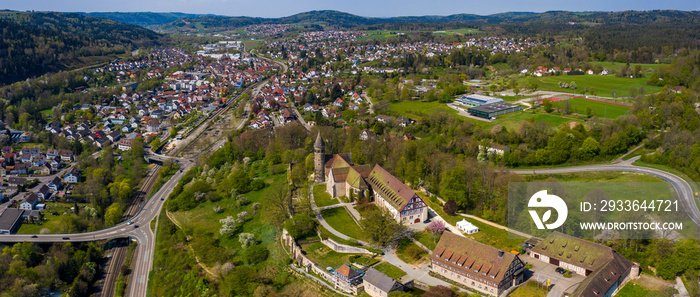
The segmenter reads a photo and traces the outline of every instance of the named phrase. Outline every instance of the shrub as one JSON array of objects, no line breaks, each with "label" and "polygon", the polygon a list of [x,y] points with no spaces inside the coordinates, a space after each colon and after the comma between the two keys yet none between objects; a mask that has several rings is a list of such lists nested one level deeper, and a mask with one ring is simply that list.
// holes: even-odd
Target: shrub
[{"label": "shrub", "polygon": [[265,246],[259,245],[254,245],[245,250],[244,255],[244,259],[247,263],[252,265],[257,264],[266,260],[269,254],[268,250]]}]

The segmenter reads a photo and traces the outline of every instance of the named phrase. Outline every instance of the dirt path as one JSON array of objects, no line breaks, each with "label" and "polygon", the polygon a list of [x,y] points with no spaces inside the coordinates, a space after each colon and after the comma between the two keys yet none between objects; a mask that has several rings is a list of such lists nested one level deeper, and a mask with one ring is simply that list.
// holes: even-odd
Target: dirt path
[{"label": "dirt path", "polygon": [[[188,244],[187,245],[189,249],[192,253],[198,265],[204,269],[211,277],[216,278],[216,274],[211,271],[207,266],[202,263],[196,255],[196,254],[193,248]],[[166,215],[179,229],[183,229],[182,228],[178,221],[166,210]],[[186,237],[188,238],[187,234]]]}]

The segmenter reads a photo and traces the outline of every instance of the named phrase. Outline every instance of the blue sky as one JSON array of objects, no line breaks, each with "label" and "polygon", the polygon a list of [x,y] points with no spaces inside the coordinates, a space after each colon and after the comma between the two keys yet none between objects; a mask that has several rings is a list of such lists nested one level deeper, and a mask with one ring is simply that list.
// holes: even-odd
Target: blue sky
[{"label": "blue sky", "polygon": [[52,11],[85,11],[89,12],[100,11],[144,11],[167,12],[207,13],[234,16],[280,17],[306,11],[332,9],[363,16],[378,17],[436,15],[446,15],[462,13],[485,14],[513,11],[524,11],[541,12],[551,10],[592,11],[650,10],[657,9],[700,10],[700,0],[671,0],[667,1],[651,0],[598,0],[576,1],[547,0],[541,1],[506,0],[460,0],[325,0],[122,0],[118,1],[86,0],[1,0],[0,9]]}]

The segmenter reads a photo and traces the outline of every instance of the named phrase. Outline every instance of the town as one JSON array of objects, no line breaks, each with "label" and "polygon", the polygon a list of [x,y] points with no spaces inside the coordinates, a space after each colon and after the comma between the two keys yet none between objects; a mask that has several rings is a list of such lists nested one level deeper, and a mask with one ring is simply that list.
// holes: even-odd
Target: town
[{"label": "town", "polygon": [[[0,277],[0,290],[11,296],[425,296],[696,296],[699,292],[700,254],[696,184],[700,154],[696,132],[700,125],[697,72],[697,40],[678,30],[698,13],[682,11],[559,12],[371,18],[334,11],[312,11],[278,19],[154,13],[69,13],[7,11],[0,13],[9,33],[55,36],[53,29],[73,39],[52,39],[51,51],[68,51],[44,59],[62,67],[41,70],[27,66],[24,74],[0,51],[0,71],[7,76],[0,87],[0,177]],[[679,223],[687,229],[643,230],[582,230],[583,222],[637,221],[649,224]],[[631,207],[584,213],[573,205],[619,202]],[[681,206],[663,211],[646,207],[651,200]],[[542,190],[562,202],[540,205]],[[38,44],[24,55],[44,55]],[[662,41],[636,43],[647,35]],[[26,56],[26,65],[41,65],[31,56]],[[43,38],[15,38],[28,44]],[[638,30],[625,29],[633,21]]]}]

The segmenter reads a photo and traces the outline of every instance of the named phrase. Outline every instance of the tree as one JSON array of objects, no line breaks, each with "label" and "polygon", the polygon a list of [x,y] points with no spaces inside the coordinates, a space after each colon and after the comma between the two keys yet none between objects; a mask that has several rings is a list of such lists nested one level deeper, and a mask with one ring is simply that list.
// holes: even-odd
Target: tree
[{"label": "tree", "polygon": [[316,225],[316,221],[307,214],[300,213],[295,215],[289,219],[285,223],[285,228],[292,237],[297,238],[302,238],[307,235],[312,234],[315,230]]},{"label": "tree", "polygon": [[221,219],[220,222],[222,225],[221,230],[220,228],[219,233],[222,235],[230,235],[235,232],[237,228],[236,221],[235,223],[235,218],[233,216],[229,216],[224,219]]},{"label": "tree", "polygon": [[257,264],[266,260],[269,254],[268,250],[265,246],[261,245],[254,245],[244,250],[243,256],[246,262],[247,263],[252,265]]},{"label": "tree", "polygon": [[543,106],[544,110],[548,113],[552,112],[553,108],[553,104],[552,103],[549,99],[545,99],[543,102]]},{"label": "tree", "polygon": [[239,234],[239,241],[241,244],[243,248],[247,248],[256,244],[255,236],[253,234],[249,233],[243,233]]},{"label": "tree", "polygon": [[580,149],[581,151],[581,158],[585,160],[589,159],[597,155],[600,150],[600,146],[598,142],[593,138],[589,137],[584,140],[584,141]]},{"label": "tree", "polygon": [[392,214],[382,209],[376,209],[369,212],[367,216],[360,222],[362,229],[367,236],[368,240],[374,244],[383,247],[388,245],[401,237],[407,228],[395,220]]},{"label": "tree", "polygon": [[434,220],[429,224],[428,229],[433,235],[434,241],[435,242],[436,242],[437,236],[445,231],[445,226],[443,221],[438,220]]},{"label": "tree", "polygon": [[286,183],[278,183],[270,190],[269,199],[271,211],[271,218],[273,218],[273,222],[277,224],[278,226],[283,224],[286,219],[292,215],[292,202],[290,193]]},{"label": "tree", "polygon": [[115,225],[121,221],[121,218],[123,214],[123,207],[118,203],[113,203],[106,209],[105,214],[105,226],[107,227]]},{"label": "tree", "polygon": [[456,200],[448,200],[443,206],[443,210],[447,215],[454,216],[456,213],[457,209],[457,205],[455,201]]}]

